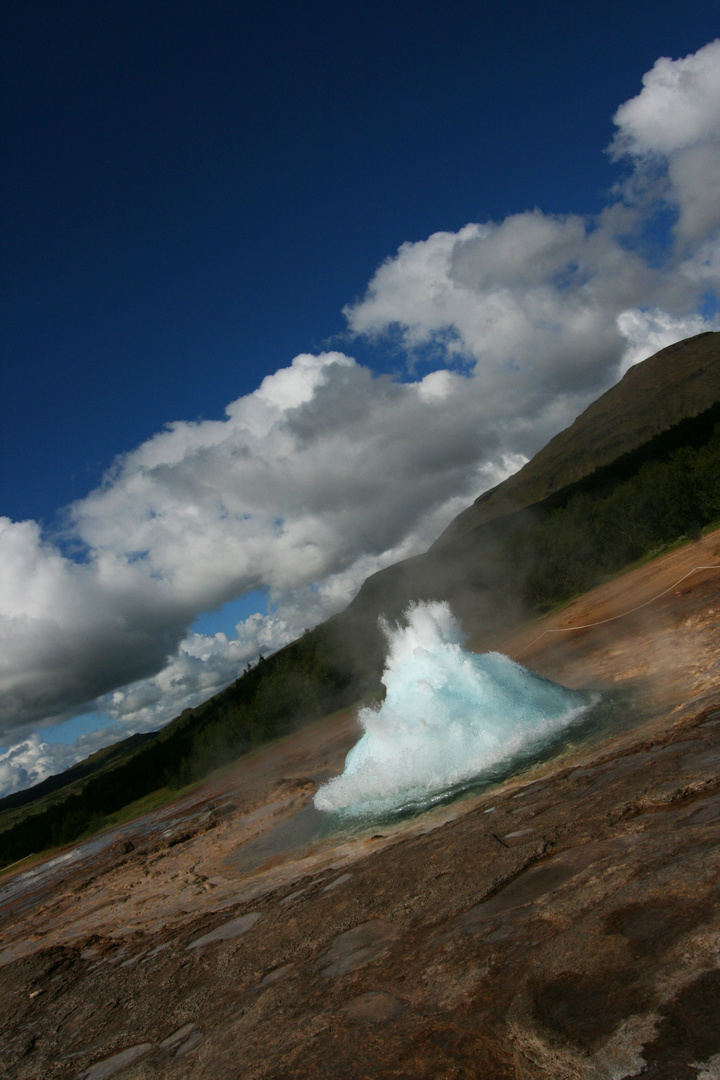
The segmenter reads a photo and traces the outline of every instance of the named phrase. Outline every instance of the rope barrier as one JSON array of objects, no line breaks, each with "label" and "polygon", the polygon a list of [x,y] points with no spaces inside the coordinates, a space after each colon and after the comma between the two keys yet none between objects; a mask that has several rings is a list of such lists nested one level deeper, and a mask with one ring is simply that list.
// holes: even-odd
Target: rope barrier
[{"label": "rope barrier", "polygon": [[660,592],[649,600],[621,614],[604,619],[575,626],[546,629],[518,653],[513,659],[517,659],[531,648],[540,639],[549,634],[569,632],[604,625],[628,616],[648,606],[664,595],[670,592],[698,570],[720,570],[720,565],[697,565],[673,584]]},{"label": "rope barrier", "polygon": [[14,862],[3,867],[0,873],[3,873],[14,866],[18,865],[22,862],[32,857],[36,853],[30,853],[30,854]]}]

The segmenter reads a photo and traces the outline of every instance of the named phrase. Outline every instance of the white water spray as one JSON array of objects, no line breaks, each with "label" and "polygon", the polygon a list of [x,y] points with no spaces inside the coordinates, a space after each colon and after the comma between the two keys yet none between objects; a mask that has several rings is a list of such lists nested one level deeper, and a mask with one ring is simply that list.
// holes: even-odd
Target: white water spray
[{"label": "white water spray", "polygon": [[374,814],[407,806],[427,804],[436,795],[448,790],[521,753],[541,747],[548,739],[576,719],[591,703],[588,697],[542,678],[500,653],[474,654],[463,650],[465,635],[446,602],[418,602],[405,611],[406,627],[385,628],[389,648],[383,679],[387,694],[379,709],[361,708],[359,718],[365,733],[348,754],[343,774],[321,786],[314,797],[317,809],[355,815]]}]

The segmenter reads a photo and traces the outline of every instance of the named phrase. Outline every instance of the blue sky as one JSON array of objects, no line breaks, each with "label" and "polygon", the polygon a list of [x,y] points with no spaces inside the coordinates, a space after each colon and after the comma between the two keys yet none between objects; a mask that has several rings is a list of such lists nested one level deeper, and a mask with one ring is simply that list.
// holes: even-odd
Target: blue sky
[{"label": "blue sky", "polygon": [[[3,260],[0,348],[3,357],[1,514],[7,520],[3,544],[6,720],[0,746],[29,747],[0,761],[0,791],[33,782],[109,737],[155,726],[228,681],[247,662],[344,605],[367,573],[429,544],[453,513],[529,455],[635,359],[715,319],[717,278],[711,179],[719,137],[714,105],[715,54],[701,51],[719,35],[715,3],[652,3],[307,3],[11,3],[0,10]],[[66,729],[65,751],[44,752],[42,733],[89,714]],[[430,438],[415,446],[419,408]]]}]

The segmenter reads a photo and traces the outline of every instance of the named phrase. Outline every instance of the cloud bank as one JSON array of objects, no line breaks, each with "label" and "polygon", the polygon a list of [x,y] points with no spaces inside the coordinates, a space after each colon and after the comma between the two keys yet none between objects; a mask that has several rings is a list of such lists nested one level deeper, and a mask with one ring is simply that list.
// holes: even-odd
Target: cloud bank
[{"label": "cloud bank", "polygon": [[[0,705],[3,744],[17,744],[0,759],[0,791],[26,785],[52,768],[52,753],[63,768],[83,747],[55,750],[29,733],[94,706],[127,732],[155,727],[230,682],[259,652],[268,653],[345,605],[369,573],[425,548],[471,499],[515,469],[632,364],[686,335],[715,327],[720,269],[720,45],[719,40],[681,60],[660,59],[644,77],[642,91],[615,113],[616,135],[608,151],[624,175],[600,215],[548,215],[535,209],[404,244],[376,270],[364,296],[344,309],[350,333],[400,351],[407,365],[402,377],[379,376],[341,351],[302,355],[227,407],[224,419],[173,423],[112,465],[101,487],[66,510],[61,533],[48,537],[35,522],[0,521]],[[271,608],[240,623],[234,638],[189,633],[198,615],[257,588],[267,592]]]}]

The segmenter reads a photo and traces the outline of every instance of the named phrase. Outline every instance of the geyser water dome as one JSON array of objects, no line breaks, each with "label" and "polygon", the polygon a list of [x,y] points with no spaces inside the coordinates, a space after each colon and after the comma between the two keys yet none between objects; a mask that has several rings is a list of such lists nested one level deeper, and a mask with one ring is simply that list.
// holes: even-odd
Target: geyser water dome
[{"label": "geyser water dome", "polygon": [[519,755],[541,747],[580,716],[594,701],[590,696],[570,690],[540,677],[501,653],[472,654],[463,648],[465,635],[446,602],[412,603],[405,613],[407,626],[384,629],[389,643],[383,681],[387,694],[380,708],[363,708],[358,715],[365,733],[348,754],[343,773],[320,787],[314,798],[317,809],[359,816],[376,814],[408,807],[428,805],[436,797]]}]

